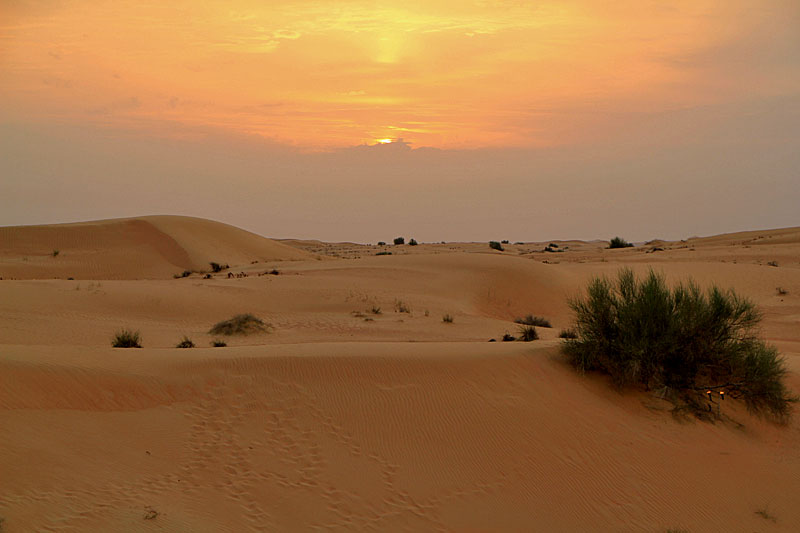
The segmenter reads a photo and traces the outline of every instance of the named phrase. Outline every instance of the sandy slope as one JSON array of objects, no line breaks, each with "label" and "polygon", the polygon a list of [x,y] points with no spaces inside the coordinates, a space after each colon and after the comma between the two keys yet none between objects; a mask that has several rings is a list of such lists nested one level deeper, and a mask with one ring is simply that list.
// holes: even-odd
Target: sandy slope
[{"label": "sandy slope", "polygon": [[[643,273],[653,266],[673,281],[692,276],[700,283],[731,286],[756,301],[765,313],[764,335],[787,356],[790,387],[800,392],[800,235],[788,229],[656,245],[605,251],[598,243],[562,243],[567,253],[541,253],[543,244],[509,245],[502,254],[477,243],[396,247],[392,256],[374,256],[376,248],[350,244],[314,245],[325,255],[360,258],[322,261],[301,251],[309,260],[251,264],[251,250],[278,251],[269,240],[246,233],[237,241],[227,225],[180,217],[149,220],[147,247],[128,239],[118,254],[95,255],[91,266],[103,280],[4,280],[0,282],[0,509],[4,531],[286,531],[291,530],[454,531],[794,531],[800,529],[796,492],[800,485],[800,419],[780,428],[751,417],[732,402],[724,406],[725,421],[715,424],[675,420],[661,401],[642,391],[615,392],[600,376],[577,376],[559,360],[556,334],[571,321],[566,301],[592,276],[629,266]],[[168,236],[196,262],[231,238],[232,270],[249,276],[144,280],[115,259],[153,253],[153,232]],[[208,348],[210,325],[240,312],[254,312],[274,325],[271,333],[228,340],[229,348]],[[487,343],[514,329],[513,317],[530,313],[549,317],[555,328],[539,330],[543,340],[532,343]],[[141,330],[145,349],[110,349],[109,337],[122,326]],[[123,242],[113,227],[118,221],[81,229],[86,242]],[[189,351],[172,348],[186,334],[201,347]],[[0,228],[21,249],[20,229]],[[35,278],[40,265],[17,271],[20,277]],[[394,311],[398,299],[411,309],[409,314]],[[441,322],[445,312],[456,317],[453,325]],[[262,275],[277,266],[280,275]],[[775,521],[755,513],[764,509]]]},{"label": "sandy slope", "polygon": [[208,270],[210,261],[232,264],[247,264],[257,260],[263,262],[310,259],[311,255],[302,251],[229,225],[199,218],[176,216],[147,216],[133,218],[96,221],[81,223],[10,227],[0,227],[0,277],[19,279],[50,279],[54,278],[97,279],[140,279],[169,278],[186,270]]}]

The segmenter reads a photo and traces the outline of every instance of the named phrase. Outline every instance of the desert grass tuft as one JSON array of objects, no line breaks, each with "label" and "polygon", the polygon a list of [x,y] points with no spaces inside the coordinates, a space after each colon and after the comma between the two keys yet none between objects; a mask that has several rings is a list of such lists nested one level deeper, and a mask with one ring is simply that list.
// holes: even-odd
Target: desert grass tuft
[{"label": "desert grass tuft", "polygon": [[543,317],[535,316],[530,314],[524,317],[518,317],[513,321],[518,324],[551,328],[552,326],[549,320]]},{"label": "desert grass tuft", "polygon": [[122,329],[115,334],[112,340],[112,346],[118,348],[141,348],[140,340],[140,333],[137,331]]},{"label": "desert grass tuft", "polygon": [[529,325],[523,325],[519,327],[519,335],[518,340],[525,342],[535,341],[539,339],[538,333],[536,330],[535,326]]},{"label": "desert grass tuft", "polygon": [[184,336],[182,340],[176,345],[176,348],[194,348],[195,346],[194,342],[187,336]]}]

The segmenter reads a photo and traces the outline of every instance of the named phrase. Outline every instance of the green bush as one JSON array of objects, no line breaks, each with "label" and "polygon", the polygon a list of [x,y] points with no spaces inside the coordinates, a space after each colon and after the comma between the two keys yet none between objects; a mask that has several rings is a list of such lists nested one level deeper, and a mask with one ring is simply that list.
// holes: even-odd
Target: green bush
[{"label": "green bush", "polygon": [[267,332],[270,326],[260,319],[251,314],[239,314],[227,320],[215,324],[208,332],[212,335],[247,335],[252,333]]},{"label": "green bush", "polygon": [[504,251],[504,249],[499,241],[490,241],[488,246],[492,249],[500,251]]},{"label": "green bush", "polygon": [[611,239],[610,243],[609,248],[625,248],[635,246],[631,243],[629,243],[624,239],[617,236]]},{"label": "green bush", "polygon": [[134,331],[123,329],[116,333],[112,340],[112,346],[118,348],[141,348],[140,339],[140,334],[138,331]]},{"label": "green bush", "polygon": [[597,277],[588,285],[586,297],[571,300],[570,305],[576,316],[577,339],[566,339],[563,348],[571,363],[580,371],[601,371],[609,374],[617,385],[641,384],[648,388],[658,387],[675,403],[697,409],[703,408],[706,391],[724,391],[727,397],[741,399],[751,411],[783,420],[789,415],[793,398],[784,385],[785,365],[777,350],[757,338],[756,333],[761,316],[752,303],[734,293],[714,287],[704,293],[691,280],[670,290],[663,277],[651,271],[645,279],[639,280],[630,269],[622,269],[615,282]]},{"label": "green bush", "polygon": [[405,241],[404,237],[396,237],[398,238],[394,238],[393,243],[396,245],[402,245],[406,242]]},{"label": "green bush", "polygon": [[409,245],[412,246],[417,246],[418,244],[418,243],[413,237],[411,240],[410,238]]}]

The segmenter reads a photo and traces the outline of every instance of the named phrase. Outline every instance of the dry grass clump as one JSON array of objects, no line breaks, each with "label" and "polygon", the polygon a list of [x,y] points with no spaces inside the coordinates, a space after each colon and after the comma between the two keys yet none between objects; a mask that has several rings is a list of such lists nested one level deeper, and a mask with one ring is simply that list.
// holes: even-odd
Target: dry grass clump
[{"label": "dry grass clump", "polygon": [[182,340],[176,346],[176,348],[194,348],[195,346],[194,342],[187,336],[184,336]]},{"label": "dry grass clump", "polygon": [[228,336],[235,335],[247,335],[269,331],[270,325],[252,314],[240,314],[236,315],[230,319],[222,321],[214,325],[208,332],[213,335],[224,335]]},{"label": "dry grass clump", "polygon": [[539,339],[538,333],[536,330],[535,326],[529,325],[521,325],[518,331],[519,333],[518,340],[525,342],[535,341]]},{"label": "dry grass clump", "polygon": [[140,334],[138,331],[134,331],[123,329],[118,331],[112,339],[112,346],[118,348],[141,348],[140,339]]},{"label": "dry grass clump", "polygon": [[455,321],[454,320],[453,316],[449,314],[445,314],[444,316],[443,314],[442,321],[445,323],[452,323]]},{"label": "dry grass clump", "polygon": [[515,323],[524,325],[544,327],[551,328],[552,326],[549,320],[543,317],[535,316],[530,314],[524,317],[519,317],[514,320]]}]

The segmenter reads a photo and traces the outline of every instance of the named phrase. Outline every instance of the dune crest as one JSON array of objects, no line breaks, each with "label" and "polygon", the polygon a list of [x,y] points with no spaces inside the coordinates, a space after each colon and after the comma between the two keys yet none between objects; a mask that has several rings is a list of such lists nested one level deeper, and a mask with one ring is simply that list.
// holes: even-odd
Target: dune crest
[{"label": "dune crest", "polygon": [[102,220],[78,223],[25,226],[0,227],[0,277],[20,279],[44,279],[73,277],[77,279],[165,279],[185,270],[200,271],[208,269],[211,261],[233,265],[248,264],[254,261],[265,262],[314,259],[314,255],[224,223],[199,218],[167,215]]}]

